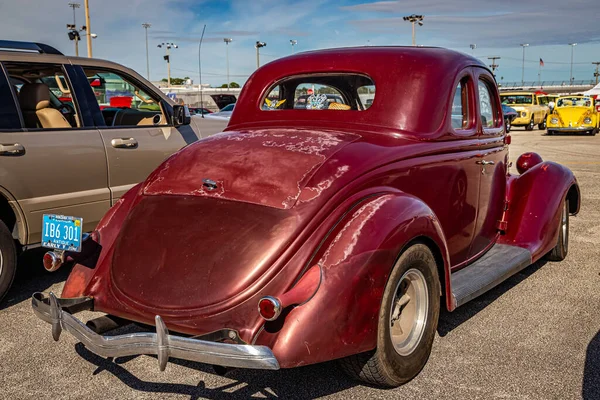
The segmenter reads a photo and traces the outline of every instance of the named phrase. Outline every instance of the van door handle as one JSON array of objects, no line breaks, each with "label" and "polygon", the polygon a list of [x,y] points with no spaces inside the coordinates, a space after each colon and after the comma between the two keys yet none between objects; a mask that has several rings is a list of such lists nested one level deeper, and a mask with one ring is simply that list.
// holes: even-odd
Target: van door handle
[{"label": "van door handle", "polygon": [[16,143],[14,144],[0,144],[0,156],[19,156],[25,154],[25,147],[20,144]]},{"label": "van door handle", "polygon": [[132,138],[116,138],[111,140],[111,146],[115,148],[119,148],[134,149],[138,147],[138,143],[136,139]]},{"label": "van door handle", "polygon": [[476,161],[476,164],[482,165],[486,166],[484,165],[494,165],[495,163],[494,161],[490,161],[483,160],[479,161]]}]

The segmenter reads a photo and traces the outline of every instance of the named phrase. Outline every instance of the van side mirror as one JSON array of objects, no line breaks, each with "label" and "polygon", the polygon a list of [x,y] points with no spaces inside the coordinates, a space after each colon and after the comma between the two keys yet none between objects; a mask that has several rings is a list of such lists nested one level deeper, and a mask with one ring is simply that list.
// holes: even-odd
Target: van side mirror
[{"label": "van side mirror", "polygon": [[189,110],[187,106],[183,105],[173,105],[173,124],[176,128],[182,125],[189,125],[191,121],[191,115]]}]

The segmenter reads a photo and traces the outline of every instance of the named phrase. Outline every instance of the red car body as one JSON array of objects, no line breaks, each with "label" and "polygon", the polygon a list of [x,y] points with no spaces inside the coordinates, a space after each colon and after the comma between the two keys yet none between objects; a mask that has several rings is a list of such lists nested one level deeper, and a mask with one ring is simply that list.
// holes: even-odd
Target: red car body
[{"label": "red car body", "polygon": [[[94,265],[75,264],[61,297],[92,297],[95,310],[153,326],[155,316],[160,314],[170,331],[199,336],[226,328],[236,331],[244,343],[270,347],[282,368],[317,363],[371,350],[377,346],[377,319],[386,282],[399,254],[413,242],[425,243],[436,257],[446,308],[451,311],[461,304],[453,290],[453,274],[468,267],[499,243],[527,250],[533,263],[556,246],[563,202],[568,199],[571,214],[579,211],[579,188],[569,169],[530,154],[519,158],[520,176],[509,173],[508,143],[494,77],[484,64],[466,55],[438,48],[370,48],[328,50],[299,54],[264,65],[247,81],[225,132],[191,144],[164,162],[146,181],[130,190],[107,214],[96,229],[101,252]],[[376,98],[366,111],[263,110],[262,101],[274,84],[289,77],[316,74],[342,73],[369,76],[377,86]],[[460,81],[470,82],[466,100],[470,111],[469,129],[457,130],[451,126],[451,107],[455,89]],[[481,125],[477,86],[482,81],[492,89],[493,122],[487,128]],[[265,321],[256,308],[262,296],[278,297],[287,307],[276,321]]]}]

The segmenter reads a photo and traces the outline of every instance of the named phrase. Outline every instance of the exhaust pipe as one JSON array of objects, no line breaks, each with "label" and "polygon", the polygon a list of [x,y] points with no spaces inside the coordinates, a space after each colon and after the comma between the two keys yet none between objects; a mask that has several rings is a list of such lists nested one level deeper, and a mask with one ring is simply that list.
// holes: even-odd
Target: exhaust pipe
[{"label": "exhaust pipe", "polygon": [[43,257],[43,265],[46,271],[53,272],[57,270],[62,266],[64,262],[63,253],[59,253],[52,251],[48,251]]},{"label": "exhaust pipe", "polygon": [[90,320],[85,325],[98,334],[102,334],[115,329],[130,324],[130,321],[114,316],[110,315],[106,315]]}]

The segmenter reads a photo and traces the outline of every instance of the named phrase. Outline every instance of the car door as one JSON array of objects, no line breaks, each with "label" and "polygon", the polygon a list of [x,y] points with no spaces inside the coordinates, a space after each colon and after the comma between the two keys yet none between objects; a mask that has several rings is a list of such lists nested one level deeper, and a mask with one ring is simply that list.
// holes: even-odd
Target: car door
[{"label": "car door", "polygon": [[83,66],[83,70],[89,81],[102,116],[103,121],[98,128],[102,137],[107,155],[109,183],[113,204],[132,187],[143,180],[168,157],[197,138],[192,132],[193,139],[188,138],[173,126],[167,106],[153,90],[134,77],[118,70]]},{"label": "car door", "polygon": [[[41,242],[42,214],[58,214],[83,217],[83,231],[92,231],[111,204],[108,184],[106,156],[102,139],[97,129],[92,126],[87,126],[82,118],[82,110],[72,90],[72,85],[63,65],[35,63],[4,62],[0,74],[0,79],[4,82],[5,88],[2,95],[6,95],[6,83],[10,83],[8,89],[18,105],[17,110],[21,126],[0,130],[0,184],[18,203],[26,220],[27,236],[24,244],[32,244]],[[50,125],[42,126],[35,121],[35,117],[42,108],[49,117]],[[37,90],[28,90],[24,85],[36,86]],[[39,100],[49,94],[51,101]],[[63,111],[62,116],[57,108]]]},{"label": "car door", "polygon": [[470,257],[475,257],[488,249],[495,241],[499,232],[499,225],[505,202],[508,149],[504,142],[504,130],[500,105],[496,87],[493,77],[486,70],[477,68],[477,106],[481,154],[477,163],[480,169],[480,179],[478,209],[473,241],[470,251]]}]

